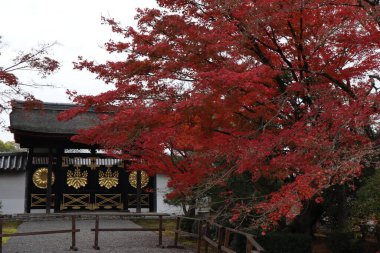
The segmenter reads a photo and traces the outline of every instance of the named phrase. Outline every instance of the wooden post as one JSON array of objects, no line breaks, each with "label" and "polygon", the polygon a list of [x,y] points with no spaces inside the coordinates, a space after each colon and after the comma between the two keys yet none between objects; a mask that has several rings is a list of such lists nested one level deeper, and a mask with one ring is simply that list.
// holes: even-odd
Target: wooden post
[{"label": "wooden post", "polygon": [[176,228],[174,240],[174,246],[177,247],[178,247],[178,241],[179,233],[178,233],[180,226],[180,217],[177,217],[176,220]]},{"label": "wooden post", "polygon": [[98,245],[98,236],[99,230],[98,232],[99,228],[99,215],[96,215],[95,226],[95,239],[93,248],[97,250],[101,249],[100,248]]},{"label": "wooden post", "polygon": [[135,171],[137,172],[136,175],[136,196],[137,200],[136,211],[137,213],[141,213],[141,171]]},{"label": "wooden post", "polygon": [[246,253],[252,253],[252,248],[253,248],[249,240],[248,239],[247,237],[246,246]]},{"label": "wooden post", "polygon": [[25,211],[26,213],[30,213],[31,209],[31,188],[33,184],[32,181],[32,170],[33,158],[34,150],[33,148],[29,148],[29,151],[27,156],[26,175],[26,189],[25,194],[26,192]]},{"label": "wooden post", "polygon": [[203,222],[202,220],[198,220],[198,232],[197,247],[197,253],[201,253],[202,237],[202,230]]},{"label": "wooden post", "polygon": [[[128,168],[128,164],[126,160],[123,160],[123,163],[124,169],[121,174],[121,180],[125,180],[125,182],[128,182],[128,174],[126,173]],[[127,212],[129,212],[128,192],[124,191],[123,191],[122,195],[123,199],[124,210]],[[124,181],[119,182],[121,183]],[[126,152],[124,151],[123,151],[124,153]]]},{"label": "wooden post", "polygon": [[377,240],[377,247],[380,248],[380,226],[378,225],[376,225],[375,228],[375,236]]},{"label": "wooden post", "polygon": [[220,227],[218,229],[218,246],[217,251],[218,253],[222,253],[221,247],[223,243],[224,239],[224,228]]},{"label": "wooden post", "polygon": [[[210,227],[209,222],[206,221],[206,227],[205,236],[208,237]],[[207,241],[205,240],[204,239],[205,245],[205,253],[208,253],[208,246],[209,246]]]},{"label": "wooden post", "polygon": [[64,149],[62,148],[58,148],[56,154],[56,163],[54,167],[55,178],[54,201],[54,212],[59,212],[60,210],[60,204],[63,200],[63,188],[64,190],[66,184],[66,180],[63,180],[64,175],[64,171],[62,169],[62,157],[64,153]]},{"label": "wooden post", "polygon": [[71,215],[72,223],[72,244],[70,248],[71,250],[76,251],[79,249],[76,246],[76,218],[74,214],[72,217]]},{"label": "wooden post", "polygon": [[[3,221],[1,217],[0,218],[0,234],[3,234]],[[2,253],[2,243],[3,237],[0,237],[0,253]]]},{"label": "wooden post", "polygon": [[361,238],[362,241],[365,241],[367,236],[368,228],[366,224],[360,224],[359,226],[361,234],[362,235]]},{"label": "wooden post", "polygon": [[224,245],[225,247],[229,247],[230,243],[230,230],[226,229],[225,231],[224,240]]},{"label": "wooden post", "polygon": [[52,149],[53,148],[49,147],[48,168],[47,183],[46,200],[46,212],[47,214],[50,213],[51,205],[51,199],[52,187],[51,189],[52,183],[52,170],[53,158]]},{"label": "wooden post", "polygon": [[153,191],[152,196],[153,197],[153,201],[151,200],[152,198],[149,198],[149,203],[150,201],[149,205],[153,207],[150,210],[150,212],[157,212],[157,175],[156,175],[152,177],[153,186],[152,187]]},{"label": "wooden post", "polygon": [[161,214],[159,217],[159,242],[158,246],[160,246],[161,248],[162,244],[162,238],[163,222],[163,217]]}]

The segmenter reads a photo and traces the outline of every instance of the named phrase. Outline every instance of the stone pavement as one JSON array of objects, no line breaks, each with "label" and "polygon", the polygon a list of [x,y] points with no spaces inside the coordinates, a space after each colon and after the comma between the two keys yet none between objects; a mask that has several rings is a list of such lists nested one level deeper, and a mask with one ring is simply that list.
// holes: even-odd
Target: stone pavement
[{"label": "stone pavement", "polygon": [[[86,252],[129,253],[190,253],[193,251],[168,248],[158,248],[158,234],[153,232],[99,232],[99,244],[100,250],[95,250],[92,248],[94,241],[94,233],[89,230],[94,227],[95,220],[78,220],[77,227],[81,230],[77,235],[77,242],[78,252]],[[41,235],[33,236],[13,237],[3,246],[3,253],[43,253],[70,252],[71,238],[71,233],[65,234]],[[17,232],[26,232],[48,230],[67,229],[71,229],[71,221],[67,220],[56,220],[52,221],[31,221],[22,223]],[[105,220],[100,219],[100,228],[136,228],[140,226],[128,220]],[[173,240],[163,237],[163,246],[173,245]]]}]

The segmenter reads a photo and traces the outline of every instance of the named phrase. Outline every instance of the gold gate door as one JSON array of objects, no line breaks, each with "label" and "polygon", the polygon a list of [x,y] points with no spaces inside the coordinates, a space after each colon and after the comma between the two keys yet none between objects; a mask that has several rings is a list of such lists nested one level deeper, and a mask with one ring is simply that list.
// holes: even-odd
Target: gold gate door
[{"label": "gold gate door", "polygon": [[121,169],[122,165],[118,159],[97,157],[86,157],[85,155],[82,157],[62,157],[62,167],[65,181],[60,209],[65,210],[69,209],[74,210],[99,210],[97,209],[109,210],[113,209],[120,210],[124,209],[122,193],[123,188],[120,184],[120,177],[123,173]]}]

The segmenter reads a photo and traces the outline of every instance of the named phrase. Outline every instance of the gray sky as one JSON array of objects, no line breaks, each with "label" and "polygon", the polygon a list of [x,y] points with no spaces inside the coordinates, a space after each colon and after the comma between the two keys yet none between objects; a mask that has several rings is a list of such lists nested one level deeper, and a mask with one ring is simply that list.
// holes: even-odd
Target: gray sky
[{"label": "gray sky", "polygon": [[[48,102],[70,102],[66,94],[66,89],[75,90],[82,94],[96,94],[106,90],[107,86],[96,80],[92,74],[82,71],[73,70],[72,62],[77,60],[78,55],[88,59],[100,62],[111,57],[100,47],[111,38],[119,38],[111,33],[109,26],[101,25],[101,16],[112,17],[119,21],[124,25],[136,25],[134,18],[137,8],[156,7],[155,0],[78,0],[55,1],[41,0],[3,0],[0,9],[0,33],[3,42],[0,60],[0,66],[6,66],[19,50],[26,51],[43,43],[59,42],[52,50],[52,56],[63,64],[60,71],[52,76],[42,80],[33,73],[27,72],[17,73],[21,80],[25,82],[32,81],[47,84],[53,84],[63,88],[38,88],[31,91],[40,100]],[[0,135],[1,140],[14,140],[12,134],[2,129]],[[2,115],[8,124],[8,115]]]}]

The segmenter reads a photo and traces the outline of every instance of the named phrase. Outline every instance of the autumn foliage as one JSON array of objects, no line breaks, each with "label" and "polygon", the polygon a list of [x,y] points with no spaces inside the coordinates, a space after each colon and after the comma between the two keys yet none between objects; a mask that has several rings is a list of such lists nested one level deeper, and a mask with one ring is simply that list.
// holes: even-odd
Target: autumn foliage
[{"label": "autumn foliage", "polygon": [[[41,102],[35,99],[33,95],[26,89],[31,87],[36,88],[44,86],[38,83],[24,82],[20,80],[19,76],[22,71],[32,71],[37,73],[42,78],[44,78],[58,70],[60,66],[59,62],[50,56],[49,51],[55,43],[50,44],[44,44],[25,52],[22,51],[18,52],[17,56],[8,62],[4,61],[4,65],[0,66],[0,112],[10,108],[11,100],[24,98],[27,101],[26,105],[32,107],[38,105],[40,106]],[[1,52],[5,49],[1,47],[1,35],[0,38],[0,58],[1,56]]]},{"label": "autumn foliage", "polygon": [[123,159],[133,159],[132,169],[145,169],[151,173],[163,173],[170,176],[171,197],[187,197],[198,193],[202,185],[210,187],[221,184],[226,177],[248,172],[252,175],[251,182],[255,189],[257,180],[276,180],[282,186],[268,194],[260,196],[260,187],[250,201],[238,205],[232,218],[236,219],[244,212],[257,214],[253,222],[266,228],[276,224],[281,219],[291,220],[301,212],[305,202],[312,199],[323,203],[322,192],[334,185],[348,183],[360,175],[366,164],[366,159],[373,154],[378,130],[380,49],[379,4],[375,1],[337,0],[293,1],[275,0],[158,0],[159,9],[137,10],[138,28],[124,27],[112,19],[103,20],[123,39],[107,42],[106,49],[112,54],[117,54],[119,61],[109,61],[101,64],[81,59],[74,67],[92,72],[113,88],[109,91],[96,96],[84,96],[71,92],[73,100],[81,106],[64,114],[62,118],[70,118],[92,106],[96,107],[102,120],[101,124],[76,136],[74,140],[100,145],[110,150],[122,150]]}]

